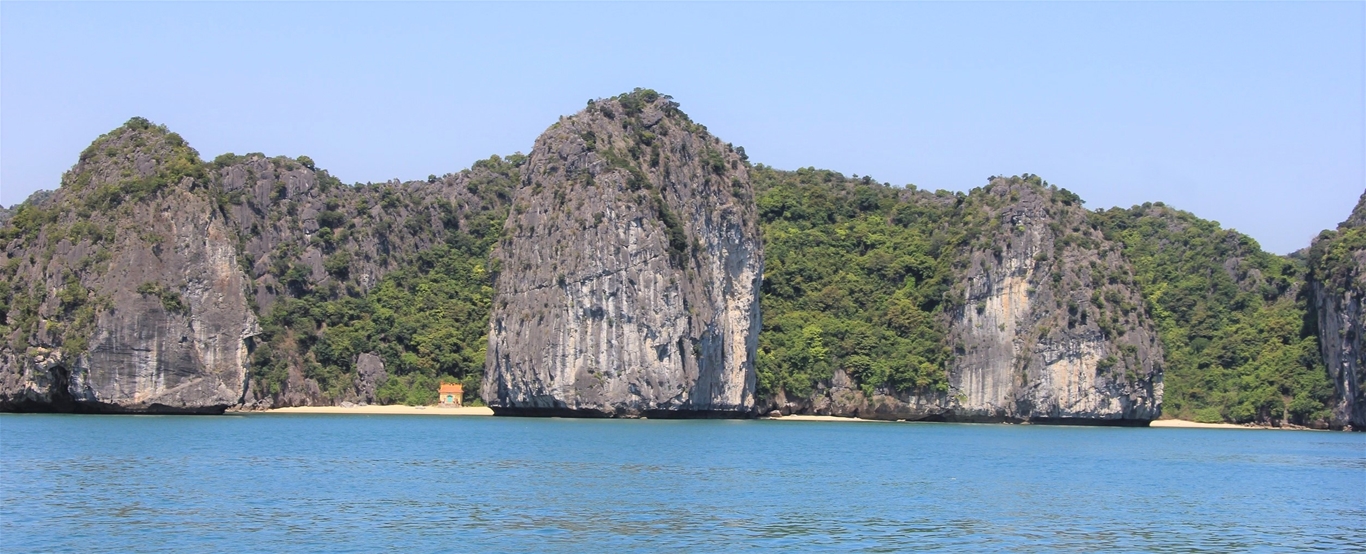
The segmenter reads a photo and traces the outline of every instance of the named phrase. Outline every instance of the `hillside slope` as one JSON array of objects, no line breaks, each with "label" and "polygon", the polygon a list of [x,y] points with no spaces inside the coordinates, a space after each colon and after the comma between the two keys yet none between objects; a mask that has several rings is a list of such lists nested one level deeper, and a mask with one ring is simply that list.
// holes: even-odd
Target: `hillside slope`
[{"label": "hillside slope", "polygon": [[1167,353],[1165,414],[1206,423],[1225,422],[1325,426],[1331,386],[1317,354],[1316,337],[1307,313],[1304,262],[1264,252],[1252,238],[1158,203],[1123,209],[1102,210],[1093,216],[1107,236],[1123,245],[1125,255],[1133,262],[1147,307],[1154,315]]}]

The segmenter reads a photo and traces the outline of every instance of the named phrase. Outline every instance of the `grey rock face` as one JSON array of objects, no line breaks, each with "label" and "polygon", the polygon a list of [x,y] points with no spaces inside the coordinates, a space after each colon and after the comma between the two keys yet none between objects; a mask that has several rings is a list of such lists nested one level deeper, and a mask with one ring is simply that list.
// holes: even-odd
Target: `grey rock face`
[{"label": "grey rock face", "polygon": [[[88,353],[76,359],[70,374],[72,399],[135,411],[217,411],[239,403],[246,378],[247,340],[259,332],[255,316],[246,302],[244,277],[237,268],[233,236],[206,202],[185,192],[167,197],[165,206],[178,207],[143,219],[150,228],[164,230],[168,239],[159,257],[151,246],[129,247],[111,261],[108,282],[95,282],[95,288],[110,296],[112,309],[99,315]],[[183,308],[169,308],[163,298],[138,291],[148,283],[159,284],[170,294],[179,294]]]},{"label": "grey rock face", "polygon": [[[249,155],[217,168],[212,176],[215,186],[229,199],[224,211],[241,240],[241,256],[250,276],[255,299],[262,314],[268,313],[275,300],[290,293],[290,284],[282,282],[283,269],[299,263],[308,269],[303,285],[310,287],[351,284],[365,291],[409,256],[443,241],[468,212],[484,209],[486,201],[472,191],[470,182],[482,176],[478,169],[452,174],[432,182],[393,182],[364,186],[347,186],[326,174],[289,159]],[[330,275],[325,267],[326,259],[341,252],[351,260],[344,274]],[[447,211],[455,217],[443,218]]]},{"label": "grey rock face", "polygon": [[[219,412],[240,402],[246,376],[247,342],[259,329],[245,296],[245,281],[238,270],[234,237],[208,199],[192,191],[196,177],[175,172],[178,167],[193,169],[196,155],[176,136],[156,127],[131,124],[98,139],[64,180],[64,187],[40,206],[54,221],[12,240],[6,247],[13,283],[36,293],[26,305],[11,308],[9,339],[0,354],[0,409],[50,409],[102,411]],[[132,201],[148,190],[155,190],[154,197]]]},{"label": "grey rock face", "polygon": [[1002,179],[992,183],[988,204],[1001,203],[995,214],[1000,223],[989,249],[970,253],[964,305],[951,319],[950,340],[962,347],[951,366],[952,412],[958,418],[1054,420],[1151,420],[1160,415],[1162,350],[1152,321],[1143,314],[1143,301],[1133,281],[1133,271],[1117,247],[1086,223],[1085,210],[1056,201],[1046,189]]},{"label": "grey rock face", "polygon": [[360,402],[372,404],[375,400],[375,392],[378,388],[388,377],[383,361],[380,357],[372,353],[363,353],[358,355],[356,363],[358,376],[356,387],[356,395]]},{"label": "grey rock face", "polygon": [[268,391],[252,383],[250,353],[264,339],[257,316],[268,316],[279,300],[306,291],[332,291],[332,295],[364,293],[389,272],[436,244],[496,233],[490,223],[507,203],[508,163],[493,159],[476,163],[472,169],[416,182],[346,186],[303,159],[224,155],[206,165],[180,137],[137,117],[94,142],[55,192],[41,191],[5,214],[0,230],[5,249],[0,327],[0,410],[135,412],[220,412],[229,407],[259,408],[327,404],[348,400],[370,402],[387,375],[379,358],[368,353],[357,358],[353,382],[327,393],[303,369],[309,361],[289,339],[268,346],[289,362],[283,382],[272,382]]},{"label": "grey rock face", "polygon": [[667,98],[637,93],[595,103],[586,111],[560,121],[536,141],[495,256],[502,268],[497,280],[482,395],[496,413],[607,416],[748,415],[754,407],[754,358],[760,324],[758,292],[762,270],[762,253],[748,173],[738,154],[691,122]]},{"label": "grey rock face", "polygon": [[1366,382],[1366,349],[1363,349],[1362,334],[1366,326],[1366,314],[1362,308],[1362,298],[1355,290],[1348,290],[1336,294],[1322,283],[1312,283],[1311,290],[1320,332],[1323,359],[1335,388],[1330,423],[1333,428],[1366,429],[1366,393],[1362,387]]},{"label": "grey rock face", "polygon": [[998,179],[968,199],[970,210],[980,211],[990,223],[976,240],[959,254],[960,273],[950,294],[962,298],[958,305],[946,310],[947,340],[954,350],[948,369],[949,390],[945,393],[878,390],[868,396],[843,370],[835,369],[833,378],[810,398],[776,398],[775,405],[785,413],[806,413],[907,420],[1079,422],[1141,425],[1161,415],[1163,352],[1152,321],[1142,310],[1143,301],[1133,281],[1133,271],[1118,249],[1087,223],[1086,211],[1046,188],[1016,179]]},{"label": "grey rock face", "polygon": [[1363,193],[1351,216],[1334,231],[1324,231],[1309,249],[1309,294],[1312,310],[1316,316],[1323,360],[1334,386],[1329,426],[1338,429],[1366,430],[1366,350],[1362,336],[1366,329],[1366,313],[1363,309],[1363,297],[1366,290],[1366,249],[1361,247],[1361,237],[1366,227],[1366,193]]},{"label": "grey rock face", "polygon": [[69,371],[64,363],[61,351],[42,347],[33,347],[24,352],[17,353],[9,346],[0,347],[0,410],[52,411],[65,409],[69,410],[72,406],[68,389]]}]

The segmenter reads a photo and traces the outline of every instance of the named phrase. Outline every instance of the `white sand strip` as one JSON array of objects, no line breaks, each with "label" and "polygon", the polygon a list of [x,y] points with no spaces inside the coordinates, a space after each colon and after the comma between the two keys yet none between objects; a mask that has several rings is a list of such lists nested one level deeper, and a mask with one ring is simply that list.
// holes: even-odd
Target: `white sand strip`
[{"label": "white sand strip", "polygon": [[282,414],[347,414],[370,415],[447,415],[470,416],[493,416],[493,411],[487,407],[446,407],[424,406],[388,405],[368,405],[351,407],[331,406],[290,407],[265,410],[259,413]]},{"label": "white sand strip", "polygon": [[1175,428],[1195,428],[1218,429],[1267,429],[1267,427],[1254,426],[1225,423],[1202,423],[1177,419],[1160,419],[1151,421],[1150,427]]}]

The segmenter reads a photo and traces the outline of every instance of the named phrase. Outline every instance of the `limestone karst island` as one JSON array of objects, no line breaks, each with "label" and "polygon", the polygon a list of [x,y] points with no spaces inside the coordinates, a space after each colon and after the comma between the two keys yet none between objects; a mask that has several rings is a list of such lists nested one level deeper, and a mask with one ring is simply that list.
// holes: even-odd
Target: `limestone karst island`
[{"label": "limestone karst island", "polygon": [[688,117],[670,97],[639,88],[554,122],[528,153],[479,160],[468,169],[411,182],[345,184],[307,158],[225,154],[206,162],[177,134],[139,117],[94,140],[54,190],[0,212],[0,240],[5,248],[0,295],[0,411],[203,413],[344,404],[437,405],[487,405],[497,414],[608,417],[748,417],[797,414],[904,420],[1144,425],[1159,419],[1366,430],[1362,295],[1366,290],[1366,206],[1324,206],[1346,220],[1289,257],[1264,252],[1253,239],[1157,201],[1129,208],[1089,209],[1078,196],[1032,175],[994,177],[968,192],[928,191],[810,168],[787,172],[759,164]]}]

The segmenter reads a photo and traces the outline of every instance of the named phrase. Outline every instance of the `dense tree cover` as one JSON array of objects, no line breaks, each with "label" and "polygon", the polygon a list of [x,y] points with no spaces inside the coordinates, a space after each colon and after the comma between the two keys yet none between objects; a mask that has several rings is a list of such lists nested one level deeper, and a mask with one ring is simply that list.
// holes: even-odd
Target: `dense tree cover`
[{"label": "dense tree cover", "polygon": [[[757,370],[760,395],[808,396],[837,370],[843,370],[866,391],[945,391],[950,351],[945,344],[944,316],[962,296],[952,292],[963,272],[961,252],[993,250],[991,202],[1008,200],[989,195],[916,191],[810,168],[789,172],[758,165],[750,168],[766,251]],[[317,382],[326,397],[338,399],[355,385],[355,357],[364,351],[380,354],[391,377],[377,391],[380,402],[419,404],[434,402],[437,380],[463,381],[469,400],[478,399],[492,289],[489,253],[498,240],[523,156],[479,161],[483,176],[466,184],[490,210],[461,215],[452,204],[405,197],[397,187],[386,188],[352,204],[327,202],[310,245],[323,249],[326,278],[318,282],[300,258],[301,244],[285,248],[269,263],[283,295],[260,317],[263,328],[250,364],[257,391],[273,395],[285,388],[291,367]],[[1303,285],[1307,271],[1336,293],[1361,285],[1355,255],[1366,247],[1366,208],[1359,205],[1351,224],[1324,233],[1309,252],[1308,263],[1263,252],[1252,239],[1159,203],[1090,213],[1090,220],[1124,248],[1166,351],[1164,413],[1200,421],[1319,423],[1333,391],[1322,363]],[[187,179],[194,193],[214,193],[209,173],[239,159],[228,154],[207,164],[177,135],[137,117],[98,140],[81,155],[82,170],[65,174],[62,187],[82,193],[60,203],[36,197],[8,212],[0,236],[11,248],[24,247],[44,232],[49,246],[38,255],[45,265],[62,239],[96,246],[80,266],[62,269],[52,330],[72,336],[62,347],[81,353],[100,307],[111,302],[82,286],[80,274],[102,268],[115,238],[115,216]],[[360,286],[348,240],[357,235],[435,237],[432,217],[366,219],[374,206],[402,211],[405,203],[437,210],[442,231],[435,246],[400,254],[384,248],[386,275],[372,286]],[[18,278],[19,257],[0,267],[0,331],[19,342],[41,322],[40,307],[49,292]],[[138,155],[158,161],[158,170],[142,178],[95,180],[96,169],[124,165]],[[144,282],[136,292],[159,299],[167,312],[186,310],[182,297],[162,284]],[[639,90],[619,98],[627,121],[658,93]],[[320,190],[347,188],[319,170]],[[1060,189],[1052,197],[1063,204],[1081,203],[1076,195]],[[635,141],[650,147],[648,131],[637,128]],[[629,155],[642,162],[659,154],[642,150]],[[311,158],[287,161],[315,170]],[[220,207],[242,199],[220,194]]]},{"label": "dense tree cover", "polygon": [[866,178],[853,180],[831,171],[808,169],[786,172],[759,165],[751,169],[765,246],[765,270],[761,300],[763,323],[757,360],[759,395],[770,396],[782,391],[800,397],[809,396],[817,383],[830,379],[836,369],[844,369],[869,395],[875,390],[947,390],[946,368],[949,352],[943,344],[944,329],[938,315],[943,309],[943,296],[952,284],[952,253],[960,236],[951,236],[944,223],[960,201],[960,196],[942,191],[935,195],[891,187]]},{"label": "dense tree cover", "polygon": [[335,398],[354,385],[354,363],[359,353],[374,352],[383,357],[390,378],[377,390],[377,400],[383,403],[427,404],[435,402],[438,380],[460,381],[476,399],[486,346],[487,326],[492,289],[486,264],[487,244],[471,242],[474,247],[459,248],[444,244],[420,253],[414,263],[386,275],[377,286],[365,293],[323,300],[325,293],[317,292],[279,300],[263,320],[264,344],[254,354],[253,375],[274,393],[287,377],[288,364],[292,361],[303,367],[305,377],[315,379],[326,395]]},{"label": "dense tree cover", "polygon": [[[286,385],[290,367],[302,368],[303,377],[315,380],[327,398],[340,399],[355,386],[357,354],[372,352],[382,357],[389,378],[375,392],[379,403],[429,404],[436,401],[438,382],[457,381],[464,385],[467,403],[477,403],[487,341],[488,321],[493,291],[489,254],[498,240],[524,155],[493,157],[474,164],[481,171],[466,186],[483,200],[484,210],[458,216],[450,206],[441,205],[445,241],[396,260],[396,266],[369,290],[358,287],[351,270],[354,258],[344,247],[327,244],[324,266],[330,278],[320,283],[311,282],[308,269],[296,259],[281,257],[274,272],[289,294],[275,302],[261,320],[263,332],[251,363],[252,376],[264,394],[280,394]],[[374,226],[379,233],[434,233],[423,210],[417,210],[418,215],[400,223],[383,218]],[[331,227],[341,228],[350,216],[329,216],[330,210],[319,215],[319,235],[331,235]],[[397,209],[404,201],[386,190],[381,203]],[[347,209],[331,201],[333,209]],[[370,207],[361,202],[360,209],[368,211]]]},{"label": "dense tree cover", "polygon": [[1264,252],[1252,238],[1158,203],[1123,209],[1101,210],[1092,215],[1110,239],[1120,241],[1135,270],[1144,297],[1157,326],[1166,353],[1164,415],[1205,422],[1244,422],[1312,424],[1324,420],[1332,388],[1320,357],[1313,322],[1308,316],[1302,288],[1305,268],[1301,261]]}]

